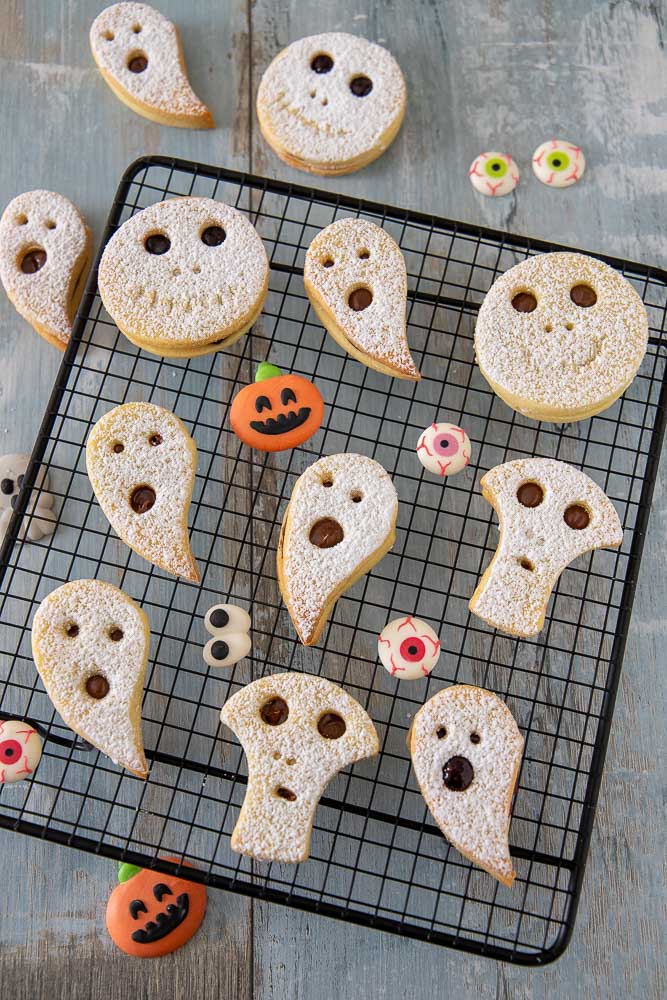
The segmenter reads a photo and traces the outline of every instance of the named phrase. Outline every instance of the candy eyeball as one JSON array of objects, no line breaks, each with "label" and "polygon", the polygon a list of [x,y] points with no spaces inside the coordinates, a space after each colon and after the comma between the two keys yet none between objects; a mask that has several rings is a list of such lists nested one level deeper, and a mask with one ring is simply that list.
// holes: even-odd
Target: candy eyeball
[{"label": "candy eyeball", "polygon": [[244,609],[232,604],[218,604],[209,609],[205,616],[204,623],[206,629],[211,635],[216,635],[225,628],[230,632],[249,632],[251,625],[250,615]]},{"label": "candy eyeball", "polygon": [[412,680],[428,676],[436,665],[440,654],[440,640],[432,628],[426,622],[409,616],[389,622],[378,638],[378,651],[381,662],[390,675],[402,680]]},{"label": "candy eyeball", "polygon": [[518,168],[510,155],[495,151],[481,153],[473,162],[468,172],[469,179],[476,190],[485,196],[494,197],[503,196],[512,192],[517,186],[520,175]]},{"label": "candy eyeball", "polygon": [[7,784],[26,779],[33,773],[39,762],[42,752],[42,742],[36,730],[25,721],[17,720],[0,721],[0,784]]},{"label": "candy eyeball", "polygon": [[580,148],[566,140],[551,139],[541,144],[534,152],[532,162],[534,173],[541,182],[549,186],[559,188],[568,187],[580,180],[585,170],[586,163],[584,155]]},{"label": "candy eyeball", "polygon": [[203,651],[203,659],[210,667],[231,667],[249,654],[252,644],[250,634],[251,620],[249,615],[244,609],[232,604],[220,604],[208,609],[204,621],[205,627],[212,637],[206,644]]},{"label": "candy eyeball", "polygon": [[450,423],[441,422],[433,424],[424,430],[419,439],[416,450],[422,465],[429,471],[442,477],[456,474],[468,465],[471,457],[471,445],[468,435],[462,428]]}]

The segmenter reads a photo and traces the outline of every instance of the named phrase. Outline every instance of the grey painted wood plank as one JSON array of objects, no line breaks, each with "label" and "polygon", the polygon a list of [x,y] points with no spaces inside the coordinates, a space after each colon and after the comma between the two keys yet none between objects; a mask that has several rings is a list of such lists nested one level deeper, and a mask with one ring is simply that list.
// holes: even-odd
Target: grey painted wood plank
[{"label": "grey painted wood plank", "polygon": [[[12,136],[0,161],[0,205],[30,186],[51,186],[76,200],[98,236],[118,179],[128,162],[144,152],[166,152],[254,171],[661,264],[667,263],[664,203],[667,177],[664,133],[667,84],[660,6],[638,0],[539,3],[521,0],[457,3],[386,3],[254,2],[251,7],[252,61],[247,4],[161,0],[159,7],[181,25],[192,85],[213,110],[219,127],[211,134],[162,129],[135,116],[112,96],[92,65],[87,39],[88,26],[103,4],[89,0],[14,2],[3,8],[0,41],[0,99],[6,133]],[[654,876],[664,855],[658,763],[665,743],[660,702],[665,593],[661,575],[667,520],[664,471],[658,484],[577,929],[565,958],[544,972],[517,969],[267,905],[250,903],[229,894],[213,893],[206,923],[189,947],[161,962],[130,962],[116,952],[103,930],[103,910],[114,875],[111,863],[2,832],[0,840],[21,885],[15,891],[6,870],[0,877],[0,975],[15,997],[69,996],[194,995],[308,1000],[329,994],[381,998],[402,991],[420,999],[439,994],[526,997],[624,994],[651,998],[663,995],[665,966],[659,939],[665,893]],[[410,90],[407,124],[391,150],[371,167],[347,178],[314,180],[283,165],[262,142],[247,99],[271,57],[290,40],[317,30],[356,31],[388,45],[404,67]],[[59,359],[17,316],[0,295],[0,443],[4,451],[30,449]],[[562,196],[539,185],[529,169],[531,150],[554,131],[583,143],[590,163],[585,181]],[[524,174],[516,196],[495,201],[476,196],[466,179],[467,166],[478,152],[497,146],[516,156]]]}]

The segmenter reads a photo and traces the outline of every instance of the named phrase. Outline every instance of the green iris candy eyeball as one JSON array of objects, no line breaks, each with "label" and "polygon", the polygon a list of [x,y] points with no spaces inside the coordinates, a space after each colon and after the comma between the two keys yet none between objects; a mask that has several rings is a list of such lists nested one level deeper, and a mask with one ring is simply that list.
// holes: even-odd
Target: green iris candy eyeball
[{"label": "green iris candy eyeball", "polygon": [[487,175],[493,178],[502,178],[507,172],[508,167],[506,162],[499,158],[492,158],[487,161],[484,168]]},{"label": "green iris candy eyeball", "polygon": [[570,159],[567,153],[561,150],[557,150],[550,153],[547,157],[547,163],[552,170],[559,171],[565,170],[570,164]]}]

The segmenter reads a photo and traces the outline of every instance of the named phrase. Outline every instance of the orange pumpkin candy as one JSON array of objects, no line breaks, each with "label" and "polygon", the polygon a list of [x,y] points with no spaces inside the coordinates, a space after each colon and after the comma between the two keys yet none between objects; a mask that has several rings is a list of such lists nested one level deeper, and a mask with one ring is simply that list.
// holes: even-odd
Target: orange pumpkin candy
[{"label": "orange pumpkin candy", "polygon": [[281,451],[296,447],[310,438],[320,427],[324,412],[324,402],[316,385],[300,375],[292,374],[283,375],[278,367],[263,361],[259,366],[254,383],[243,388],[236,396],[231,406],[230,417],[232,428],[241,441],[255,449],[268,452]]},{"label": "orange pumpkin candy", "polygon": [[[120,883],[112,892],[107,905],[106,916],[107,929],[114,943],[123,951],[132,956],[147,958],[162,956],[179,948],[193,936],[201,924],[206,911],[207,895],[205,886],[173,876],[127,864],[120,864],[118,876]],[[165,860],[180,863],[174,857]]]}]

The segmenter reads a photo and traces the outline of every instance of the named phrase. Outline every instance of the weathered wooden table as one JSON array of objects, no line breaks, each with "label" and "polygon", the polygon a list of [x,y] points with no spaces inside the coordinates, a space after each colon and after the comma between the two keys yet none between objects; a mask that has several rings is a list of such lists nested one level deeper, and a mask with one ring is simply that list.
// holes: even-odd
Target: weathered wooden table
[{"label": "weathered wooden table", "polygon": [[[164,129],[136,116],[114,98],[92,64],[87,30],[102,4],[89,0],[5,0],[0,11],[0,97],[4,138],[0,169],[0,206],[21,191],[42,186],[63,192],[77,202],[98,236],[123,167],[141,153],[162,152],[289,179],[305,179],[281,164],[263,142],[253,113],[253,98],[264,66],[289,40],[321,30],[346,30],[387,44],[403,66],[409,85],[408,111],[401,135],[388,153],[369,168],[346,179],[316,181],[319,186],[666,266],[665,199],[667,192],[667,68],[664,51],[665,8],[648,0],[562,0],[558,3],[517,0],[381,3],[250,0],[243,2],[161,0],[160,8],[181,25],[192,85],[214,111],[218,129],[201,133]],[[213,891],[205,924],[191,945],[160,962],[127,961],[112,945],[104,930],[104,907],[115,873],[111,862],[7,833],[0,834],[4,860],[0,872],[0,978],[2,998],[173,997],[268,998],[481,996],[664,997],[664,890],[657,876],[664,856],[663,771],[657,766],[664,748],[665,540],[667,521],[664,462],[655,498],[577,927],[572,945],[560,962],[540,972],[511,967]],[[30,450],[60,356],[31,331],[0,296],[0,452]],[[573,139],[585,148],[589,166],[583,183],[567,192],[548,191],[533,178],[528,164],[534,147],[553,133]],[[516,196],[494,200],[475,195],[466,178],[467,166],[478,152],[492,148],[511,151],[524,173]]]}]

